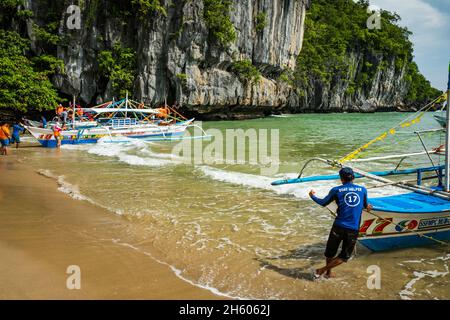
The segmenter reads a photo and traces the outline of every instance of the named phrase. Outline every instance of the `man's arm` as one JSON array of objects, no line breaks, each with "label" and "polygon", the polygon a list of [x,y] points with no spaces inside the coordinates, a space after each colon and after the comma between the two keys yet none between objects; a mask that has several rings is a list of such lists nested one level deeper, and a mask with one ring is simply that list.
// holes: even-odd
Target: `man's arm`
[{"label": "man's arm", "polygon": [[334,190],[335,189],[331,189],[327,196],[323,199],[319,198],[315,196],[315,193],[312,189],[309,194],[312,200],[318,204],[324,207],[328,205],[335,200],[335,196],[336,194]]},{"label": "man's arm", "polygon": [[372,210],[373,206],[369,203],[368,202],[368,196],[367,189],[365,189],[364,194],[364,207],[369,213]]}]

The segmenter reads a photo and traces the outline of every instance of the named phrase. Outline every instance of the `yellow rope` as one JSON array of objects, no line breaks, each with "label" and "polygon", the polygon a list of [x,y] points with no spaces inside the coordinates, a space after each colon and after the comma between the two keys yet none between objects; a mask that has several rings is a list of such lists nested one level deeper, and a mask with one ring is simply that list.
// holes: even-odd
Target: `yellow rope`
[{"label": "yellow rope", "polygon": [[390,135],[396,135],[397,129],[409,127],[416,124],[420,122],[423,115],[438,103],[443,102],[447,96],[446,92],[440,96],[425,106],[420,110],[416,112],[413,116],[408,117],[397,125],[386,131],[377,137],[360,147],[338,160],[339,164],[344,164],[344,163],[354,159],[360,153],[368,148],[373,144],[379,141],[383,141],[387,137]]}]

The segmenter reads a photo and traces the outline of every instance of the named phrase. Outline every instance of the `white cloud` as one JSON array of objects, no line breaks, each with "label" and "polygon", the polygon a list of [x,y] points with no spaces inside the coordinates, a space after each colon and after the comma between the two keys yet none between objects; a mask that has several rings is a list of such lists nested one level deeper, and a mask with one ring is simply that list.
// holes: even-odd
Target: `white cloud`
[{"label": "white cloud", "polygon": [[440,89],[445,89],[447,82],[447,68],[450,51],[450,12],[440,10],[424,0],[399,0],[395,1],[389,0],[370,0],[370,3],[389,11],[398,13],[402,19],[399,24],[406,27],[413,32],[411,39],[414,45],[415,60],[419,66],[421,71],[432,83],[436,87]]}]

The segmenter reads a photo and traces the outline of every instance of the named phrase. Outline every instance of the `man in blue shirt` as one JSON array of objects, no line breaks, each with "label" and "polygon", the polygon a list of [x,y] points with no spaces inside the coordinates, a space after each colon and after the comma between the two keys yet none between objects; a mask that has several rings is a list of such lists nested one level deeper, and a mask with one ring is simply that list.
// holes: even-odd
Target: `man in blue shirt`
[{"label": "man in blue shirt", "polygon": [[[309,194],[312,200],[324,207],[335,201],[338,207],[337,212],[337,216],[329,235],[325,252],[326,262],[326,266],[316,270],[314,275],[317,279],[323,275],[327,277],[332,277],[332,269],[347,261],[351,256],[355,247],[359,231],[360,221],[363,208],[369,211],[373,208],[368,202],[367,191],[364,187],[353,184],[354,176],[354,171],[350,168],[343,168],[338,172],[341,179],[342,185],[332,188],[327,196],[323,199],[317,198],[314,191],[312,189]],[[339,256],[335,257],[341,242],[342,242],[342,250]]]},{"label": "man in blue shirt", "polygon": [[25,129],[17,120],[16,122],[12,128],[13,130],[12,135],[10,141],[11,146],[12,144],[16,143],[16,149],[18,148],[21,141],[20,140],[20,133],[25,131]]},{"label": "man in blue shirt", "polygon": [[40,121],[42,125],[42,128],[46,128],[47,126],[47,121],[45,117],[43,116],[41,116],[41,121]]}]

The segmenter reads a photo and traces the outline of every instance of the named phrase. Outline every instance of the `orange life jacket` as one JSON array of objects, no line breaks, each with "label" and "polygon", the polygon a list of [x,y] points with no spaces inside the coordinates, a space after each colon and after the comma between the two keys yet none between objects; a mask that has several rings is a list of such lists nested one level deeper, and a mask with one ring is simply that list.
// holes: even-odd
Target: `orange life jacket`
[{"label": "orange life jacket", "polygon": [[163,107],[158,109],[159,113],[156,115],[160,118],[167,118],[169,113],[169,110],[167,108]]},{"label": "orange life jacket", "polygon": [[0,127],[0,139],[3,140],[9,139],[10,135],[10,133],[9,128],[5,125],[4,125]]}]

